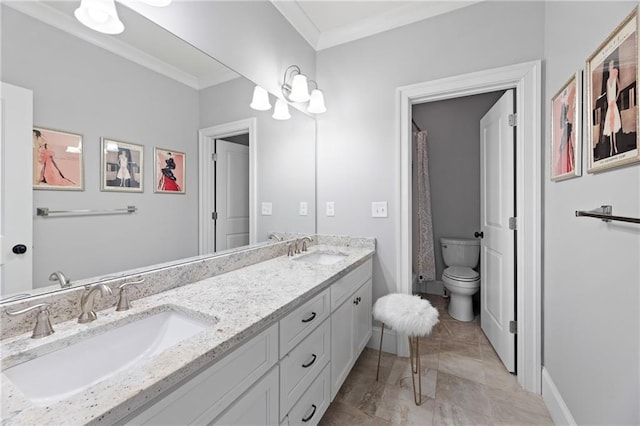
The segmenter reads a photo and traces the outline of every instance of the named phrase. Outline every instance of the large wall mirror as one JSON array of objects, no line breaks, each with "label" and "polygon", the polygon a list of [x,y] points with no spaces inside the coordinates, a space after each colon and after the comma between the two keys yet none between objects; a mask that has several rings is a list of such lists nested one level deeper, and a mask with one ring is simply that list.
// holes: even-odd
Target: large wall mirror
[{"label": "large wall mirror", "polygon": [[[82,136],[84,190],[33,189],[33,282],[27,285],[32,294],[59,290],[60,286],[48,279],[53,272],[62,271],[72,284],[121,272],[217,251],[215,245],[203,246],[201,231],[201,215],[208,214],[200,199],[215,199],[212,194],[201,194],[200,169],[208,166],[198,156],[203,144],[217,144],[218,138],[203,137],[200,131],[239,122],[254,124],[250,138],[238,130],[219,138],[239,146],[255,143],[249,150],[253,193],[237,205],[250,207],[251,234],[227,239],[223,249],[239,249],[239,245],[265,243],[270,232],[315,233],[315,119],[293,108],[290,121],[275,121],[270,112],[258,112],[249,108],[253,83],[118,2],[118,13],[126,28],[121,36],[105,36],[84,28],[72,16],[79,2],[4,2],[1,6],[1,76],[3,82],[33,90],[33,123],[35,127],[72,133]],[[141,171],[142,192],[106,191],[102,187],[104,148],[102,138],[141,146],[144,154]],[[185,154],[184,193],[157,192],[156,148]],[[45,207],[52,211],[101,210],[119,209],[135,205],[135,214],[36,216],[35,208]],[[227,198],[235,195],[239,186],[249,185],[250,175],[246,174],[232,179],[236,184]],[[261,213],[264,202],[271,207],[271,214]],[[246,214],[233,209],[228,216]],[[301,204],[306,206],[306,214],[301,214]],[[42,16],[55,16],[43,22]]]}]

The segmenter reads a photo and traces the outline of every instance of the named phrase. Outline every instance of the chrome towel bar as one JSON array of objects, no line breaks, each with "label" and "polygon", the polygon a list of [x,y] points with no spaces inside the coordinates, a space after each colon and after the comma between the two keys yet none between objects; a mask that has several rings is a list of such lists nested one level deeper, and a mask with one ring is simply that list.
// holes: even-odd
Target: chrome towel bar
[{"label": "chrome towel bar", "polygon": [[37,207],[36,212],[37,216],[49,217],[56,216],[73,216],[96,215],[121,214],[128,214],[136,212],[137,208],[134,206],[126,206],[128,207],[123,209],[101,210],[51,210],[45,207]]},{"label": "chrome towel bar", "polygon": [[636,218],[617,216],[612,215],[612,205],[604,205],[599,208],[593,210],[587,211],[575,211],[575,215],[578,217],[584,216],[585,217],[592,217],[601,219],[605,222],[616,221],[635,223],[640,224],[640,219]]}]

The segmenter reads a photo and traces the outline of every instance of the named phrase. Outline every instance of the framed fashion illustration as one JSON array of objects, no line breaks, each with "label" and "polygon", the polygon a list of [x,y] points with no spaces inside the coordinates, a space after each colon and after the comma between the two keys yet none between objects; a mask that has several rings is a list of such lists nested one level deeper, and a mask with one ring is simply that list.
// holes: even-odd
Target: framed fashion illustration
[{"label": "framed fashion illustration", "polygon": [[160,193],[185,193],[185,174],[186,164],[185,160],[186,156],[185,153],[156,147],[154,150],[155,178],[155,187],[154,191]]},{"label": "framed fashion illustration", "polygon": [[144,170],[143,153],[144,147],[141,145],[105,138],[101,138],[101,168],[102,172],[101,181],[101,190],[106,191],[129,192],[143,192],[143,174]]},{"label": "framed fashion illustration", "polygon": [[582,72],[579,71],[567,81],[557,93],[551,98],[551,150],[550,154],[551,162],[551,181],[560,181],[574,177],[581,176],[582,140]]},{"label": "framed fashion illustration", "polygon": [[640,161],[640,140],[638,133],[640,118],[637,95],[638,67],[638,10],[637,6],[587,60],[585,69],[587,122],[588,173],[594,173],[626,165]]},{"label": "framed fashion illustration", "polygon": [[84,190],[83,159],[83,144],[82,135],[38,127],[34,127],[32,132],[33,142],[33,188],[40,190]]}]

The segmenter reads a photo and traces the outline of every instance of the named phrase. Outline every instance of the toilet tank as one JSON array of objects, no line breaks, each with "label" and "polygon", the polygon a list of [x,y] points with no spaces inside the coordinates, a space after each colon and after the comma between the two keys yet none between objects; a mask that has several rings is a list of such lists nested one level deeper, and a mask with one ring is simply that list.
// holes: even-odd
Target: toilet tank
[{"label": "toilet tank", "polygon": [[478,263],[480,251],[480,242],[478,239],[456,238],[446,238],[442,237],[440,241],[441,248],[445,265],[450,266],[466,266],[471,268],[475,267]]}]

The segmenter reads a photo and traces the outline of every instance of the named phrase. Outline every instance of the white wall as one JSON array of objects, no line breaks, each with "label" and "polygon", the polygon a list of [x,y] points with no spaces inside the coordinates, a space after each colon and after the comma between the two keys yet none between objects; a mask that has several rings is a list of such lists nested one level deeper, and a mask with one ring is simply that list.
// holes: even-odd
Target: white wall
[{"label": "white wall", "polygon": [[[580,424],[640,424],[640,348],[640,226],[631,224],[606,224],[596,219],[574,217],[574,210],[589,210],[604,204],[612,204],[614,214],[640,218],[640,165],[594,174],[583,173],[582,177],[556,183],[550,181],[549,150],[546,143],[545,173],[544,292],[544,365],[576,422]],[[550,139],[548,118],[550,98],[577,70],[584,69],[586,59],[635,6],[636,2],[548,2],[546,6],[545,49],[546,77],[544,110],[546,141]],[[586,144],[584,144],[583,164],[586,171],[587,159]]]},{"label": "white wall", "polygon": [[[135,205],[140,210],[132,215],[123,215],[64,218],[34,218],[34,286],[39,287],[51,285],[47,278],[52,271],[61,270],[72,280],[149,265],[197,254],[197,154],[198,98],[197,91],[105,51],[11,9],[2,6],[2,81],[33,90],[34,96],[34,125],[83,135],[85,190],[81,191],[54,191],[34,190],[34,207],[48,207],[52,210],[83,209],[112,209]],[[144,145],[144,193],[101,192],[100,140],[101,136]],[[153,146],[187,152],[186,194],[154,194]]]},{"label": "white wall", "polygon": [[[257,122],[256,128],[258,153],[257,176],[258,209],[263,201],[272,203],[273,210],[270,216],[258,215],[257,231],[257,241],[264,241],[269,231],[305,233],[315,234],[315,120],[295,109],[289,108],[292,118],[284,121],[276,120],[271,117],[273,111],[255,111],[248,106],[252,95],[254,84],[245,78],[238,78],[228,82],[200,91],[200,127],[205,128],[256,116]],[[308,203],[308,215],[304,216],[299,215],[299,204],[302,200]],[[225,98],[225,102],[218,101]]]},{"label": "white wall", "polygon": [[[474,238],[474,232],[480,230],[480,120],[500,97],[503,91],[421,104],[413,105],[413,117],[420,127],[428,132],[427,140],[431,194],[432,216],[436,269],[436,279],[441,279],[444,266],[439,240],[442,237]],[[417,264],[417,241],[415,181],[414,177],[414,203],[413,262],[415,269]],[[417,170],[414,166],[414,176]]]},{"label": "white wall", "polygon": [[[318,117],[318,232],[325,234],[349,234],[375,237],[377,241],[377,255],[374,260],[373,281],[374,300],[398,287],[396,281],[397,231],[395,224],[399,209],[398,152],[399,137],[397,123],[399,113],[396,109],[396,88],[402,86],[470,72],[540,59],[543,55],[544,4],[538,3],[510,3],[500,2],[479,4],[437,17],[319,52],[317,58],[317,80],[324,90],[328,112]],[[385,201],[389,202],[389,217],[385,219],[370,218],[371,201]],[[336,217],[327,217],[324,213],[325,201],[335,201]]]}]

